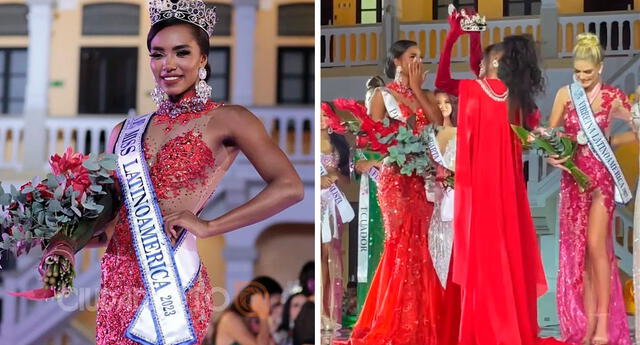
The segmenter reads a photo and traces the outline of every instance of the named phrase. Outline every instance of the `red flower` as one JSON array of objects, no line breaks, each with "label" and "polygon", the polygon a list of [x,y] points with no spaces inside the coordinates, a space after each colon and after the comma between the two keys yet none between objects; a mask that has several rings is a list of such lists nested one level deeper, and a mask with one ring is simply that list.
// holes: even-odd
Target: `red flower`
[{"label": "red flower", "polygon": [[55,175],[65,174],[70,171],[82,165],[82,164],[88,157],[78,152],[74,152],[70,146],[63,155],[62,157],[57,154],[51,156],[50,161],[50,165],[52,170]]},{"label": "red flower", "polygon": [[[25,194],[26,200],[27,202],[31,202],[33,199],[33,193],[30,192],[30,193]],[[21,193],[27,186],[32,186],[32,182],[30,182],[23,184],[20,188]]]},{"label": "red flower", "polygon": [[67,183],[66,187],[72,186],[73,190],[81,192],[77,199],[80,199],[82,195],[91,185],[91,181],[89,177],[89,171],[82,165],[89,157],[77,152],[73,152],[72,148],[68,147],[62,157],[56,154],[50,157],[50,165],[52,170],[55,175],[64,175],[67,179]]},{"label": "red flower", "polygon": [[37,185],[36,188],[40,193],[43,198],[49,199],[53,198],[54,194],[49,191],[47,186],[41,183]]}]

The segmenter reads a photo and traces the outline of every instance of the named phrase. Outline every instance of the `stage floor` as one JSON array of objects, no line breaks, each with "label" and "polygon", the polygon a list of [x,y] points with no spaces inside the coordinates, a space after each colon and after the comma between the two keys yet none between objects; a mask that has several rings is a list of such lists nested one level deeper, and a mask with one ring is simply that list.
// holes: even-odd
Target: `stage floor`
[{"label": "stage floor", "polygon": [[[349,330],[341,330],[337,336],[332,339],[330,335],[322,335],[321,345],[347,345],[347,342],[349,334]],[[560,332],[559,325],[552,325],[550,326],[542,327],[540,333],[541,337],[549,337],[560,338]],[[628,316],[628,323],[630,330],[631,336],[634,344],[636,344],[635,339],[635,331],[634,333],[635,325],[635,316]]]}]

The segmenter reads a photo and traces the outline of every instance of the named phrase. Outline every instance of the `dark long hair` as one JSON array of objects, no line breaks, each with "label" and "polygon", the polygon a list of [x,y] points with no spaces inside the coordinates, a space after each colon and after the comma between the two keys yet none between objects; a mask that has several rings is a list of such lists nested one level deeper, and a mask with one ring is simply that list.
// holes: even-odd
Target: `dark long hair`
[{"label": "dark long hair", "polygon": [[[150,52],[151,50],[151,42],[158,32],[168,27],[178,25],[188,25],[191,29],[193,35],[200,49],[203,56],[208,57],[210,47],[209,34],[196,25],[174,18],[163,20],[151,26],[147,38],[147,47]],[[205,67],[207,74],[206,81],[208,81],[211,75],[211,69],[208,59]]]},{"label": "dark long hair", "polygon": [[339,157],[337,170],[344,176],[349,177],[350,175],[350,168],[349,164],[350,160],[350,150],[349,145],[347,141],[343,135],[335,133],[329,133],[330,142],[333,147],[335,151],[337,151]]},{"label": "dark long hair", "polygon": [[283,307],[283,311],[282,316],[281,323],[277,330],[278,331],[289,331],[290,329],[291,317],[290,313],[290,309],[293,299],[298,296],[303,296],[305,295],[301,292],[292,295],[288,298]]},{"label": "dark long hair", "polygon": [[509,92],[509,110],[510,118],[513,119],[516,112],[520,110],[523,118],[533,112],[537,107],[535,103],[535,97],[539,94],[544,92],[545,84],[541,69],[539,67],[535,43],[530,35],[513,35],[505,38],[502,44],[504,53],[499,62],[498,75],[499,79],[503,81],[507,87]]},{"label": "dark long hair", "polygon": [[314,295],[314,291],[311,291],[308,285],[310,280],[315,278],[315,265],[314,261],[309,261],[303,266],[300,272],[299,277],[299,283],[302,289],[301,293],[308,297]]},{"label": "dark long hair", "polygon": [[390,79],[394,79],[396,70],[396,66],[393,60],[399,58],[412,46],[417,46],[417,43],[415,41],[407,40],[398,40],[391,45],[388,52],[386,64],[384,70],[385,75]]}]

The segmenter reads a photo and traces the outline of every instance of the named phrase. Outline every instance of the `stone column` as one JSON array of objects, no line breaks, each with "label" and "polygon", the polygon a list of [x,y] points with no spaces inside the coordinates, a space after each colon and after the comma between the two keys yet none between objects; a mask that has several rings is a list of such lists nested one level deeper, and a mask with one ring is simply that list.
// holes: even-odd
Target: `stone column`
[{"label": "stone column", "polygon": [[29,144],[24,146],[24,169],[30,171],[37,171],[42,170],[46,161],[45,156],[46,146],[45,123],[48,113],[49,62],[50,58],[54,0],[26,0],[29,7],[28,18],[29,44],[28,49],[28,66],[25,96],[24,113],[25,126],[24,131],[24,138],[28,138]]},{"label": "stone column", "polygon": [[233,30],[236,40],[233,54],[234,58],[232,63],[233,73],[233,86],[231,94],[231,103],[249,106],[253,105],[254,101],[253,91],[255,39],[256,15],[258,4],[258,0],[233,0]]},{"label": "stone column", "polygon": [[380,52],[379,51],[380,61],[384,66],[386,62],[387,53],[392,44],[399,39],[400,30],[399,23],[397,3],[397,0],[383,0],[382,28],[381,43],[379,46]]},{"label": "stone column", "polygon": [[543,58],[557,58],[558,56],[557,46],[558,22],[558,11],[556,3],[556,0],[541,0],[540,18],[541,32],[542,37],[538,39],[542,42],[542,54]]}]

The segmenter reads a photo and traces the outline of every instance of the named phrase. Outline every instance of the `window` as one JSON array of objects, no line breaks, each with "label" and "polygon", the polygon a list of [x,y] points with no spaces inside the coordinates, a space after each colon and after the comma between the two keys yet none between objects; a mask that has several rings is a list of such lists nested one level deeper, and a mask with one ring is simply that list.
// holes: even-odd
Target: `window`
[{"label": "window", "polygon": [[214,101],[221,102],[226,102],[230,100],[229,93],[230,67],[230,47],[216,47],[211,49],[208,57],[208,61],[211,68],[211,74],[208,83],[212,88],[212,97]]},{"label": "window", "polygon": [[81,48],[79,102],[78,108],[80,113],[95,114],[125,114],[132,108],[136,108],[137,62],[138,48],[91,48]]},{"label": "window", "polygon": [[83,16],[82,31],[83,35],[139,35],[139,6],[134,4],[116,3],[98,3],[83,6]]},{"label": "window", "polygon": [[217,21],[214,32],[215,36],[231,36],[232,20],[232,6],[227,4],[223,4],[212,2],[207,2],[206,4],[207,8],[216,8],[216,17]]},{"label": "window", "polygon": [[314,102],[314,47],[281,47],[278,52],[278,84],[277,99],[278,103],[309,104]]},{"label": "window", "polygon": [[449,4],[453,4],[457,9],[466,8],[473,8],[477,10],[478,6],[477,5],[477,0],[433,0],[434,7],[433,12],[434,19],[438,20],[442,20],[448,18],[448,8]]},{"label": "window", "polygon": [[23,113],[24,101],[25,95],[27,64],[27,49],[0,49],[0,113],[7,114],[19,114]]},{"label": "window", "polygon": [[0,7],[0,35],[28,35],[28,29],[27,18],[28,8],[26,5],[18,4],[2,4]]},{"label": "window", "polygon": [[504,16],[513,16],[536,15],[540,15],[541,0],[504,0],[503,12]]},{"label": "window", "polygon": [[314,36],[315,33],[314,28],[315,19],[314,8],[314,3],[304,3],[300,4],[281,5],[278,9],[278,35],[283,36]]},{"label": "window", "polygon": [[368,24],[381,22],[382,18],[382,0],[359,0],[359,7],[357,10],[357,15],[356,22],[362,24]]}]

